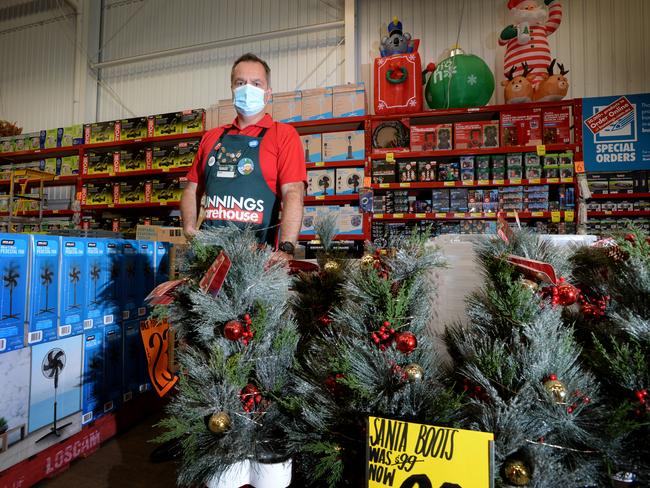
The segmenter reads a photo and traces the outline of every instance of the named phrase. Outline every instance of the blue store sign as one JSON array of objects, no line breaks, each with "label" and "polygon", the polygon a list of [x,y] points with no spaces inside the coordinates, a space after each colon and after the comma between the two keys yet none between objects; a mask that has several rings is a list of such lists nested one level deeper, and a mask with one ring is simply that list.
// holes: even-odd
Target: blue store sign
[{"label": "blue store sign", "polygon": [[650,169],[650,94],[635,94],[633,95],[587,98],[583,98],[583,139],[585,168],[587,172],[608,171],[628,171],[642,169]]}]

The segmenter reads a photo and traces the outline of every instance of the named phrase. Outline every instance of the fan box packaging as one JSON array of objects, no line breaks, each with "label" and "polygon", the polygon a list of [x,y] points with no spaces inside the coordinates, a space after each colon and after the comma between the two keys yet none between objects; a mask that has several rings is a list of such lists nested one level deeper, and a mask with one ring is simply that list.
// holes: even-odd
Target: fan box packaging
[{"label": "fan box packaging", "polygon": [[428,125],[419,125],[410,127],[410,147],[411,151],[422,151],[449,150],[453,149],[452,140],[452,124],[432,124]]},{"label": "fan box packaging", "polygon": [[113,173],[120,171],[120,151],[89,151],[83,155],[82,174],[85,175],[91,175]]},{"label": "fan box packaging", "polygon": [[359,192],[359,188],[363,185],[364,173],[364,168],[336,168],[336,187],[335,192],[337,195],[356,194]]},{"label": "fan box packaging", "polygon": [[569,144],[571,141],[571,114],[570,107],[566,106],[565,107],[545,108],[542,112],[542,119],[543,129],[542,134],[543,144]]},{"label": "fan box packaging", "polygon": [[315,89],[302,90],[302,120],[317,120],[331,118],[333,117],[333,105],[332,88],[313,88]]},{"label": "fan box packaging", "polygon": [[107,288],[111,286],[110,277],[110,269],[107,265],[106,256],[106,247],[107,241],[104,239],[94,239],[85,239],[86,261],[86,275],[84,280],[86,304],[85,313],[85,319],[83,323],[84,330],[90,329],[103,326],[104,322],[104,304],[106,300],[108,291]]},{"label": "fan box packaging", "polygon": [[31,150],[44,149],[41,146],[41,136],[40,132],[35,132],[24,134],[22,135],[23,139],[23,144],[24,150]]},{"label": "fan box packaging", "polygon": [[304,158],[306,163],[314,162],[318,162],[322,161],[322,138],[321,134],[312,134],[308,135],[304,135],[300,136],[303,145],[304,153]]},{"label": "fan box packaging", "polygon": [[14,152],[15,144],[14,140],[16,136],[8,136],[4,137],[0,137],[0,153],[3,153]]},{"label": "fan box packaging", "polygon": [[501,145],[506,147],[511,146],[534,146],[542,144],[542,136],[541,125],[542,121],[540,108],[534,108],[532,109],[525,109],[506,111],[501,112],[500,120],[501,134]]},{"label": "fan box packaging", "polygon": [[59,292],[59,276],[60,237],[44,235],[30,235],[30,277],[28,332],[28,344],[34,344],[42,342],[49,342],[57,339]]},{"label": "fan box packaging", "polygon": [[60,290],[60,323],[58,329],[58,336],[63,337],[82,333],[84,329],[84,320],[87,314],[86,307],[88,300],[86,294],[88,287],[86,281],[88,277],[88,266],[86,256],[86,239],[67,237],[61,237]]},{"label": "fan box packaging", "polygon": [[148,134],[148,121],[147,117],[134,117],[136,118],[123,119],[119,121],[120,125],[120,140],[130,140],[146,138]]},{"label": "fan box packaging", "polygon": [[358,130],[354,131],[348,131],[328,133],[322,134],[322,145],[323,161],[363,160],[365,156],[365,134],[364,130]]},{"label": "fan box packaging", "polygon": [[467,122],[458,122],[454,124],[454,149],[461,149],[492,148],[499,146],[499,121],[475,121],[471,122]]},{"label": "fan box packaging", "polygon": [[170,279],[170,243],[164,242],[155,242],[155,255],[154,259],[155,263],[155,285],[163,283]]},{"label": "fan box packaging", "polygon": [[122,252],[120,262],[120,271],[121,280],[119,288],[119,297],[121,313],[120,316],[121,320],[126,320],[136,318],[137,314],[137,310],[140,305],[141,292],[143,284],[142,279],[144,277],[138,275],[138,267],[137,262],[139,258],[138,253],[138,241],[132,240],[125,240],[121,241]]},{"label": "fan box packaging", "polygon": [[199,141],[181,142],[175,146],[176,152],[174,160],[174,167],[182,167],[191,166],[193,163],[199,147]]},{"label": "fan box packaging", "polygon": [[40,137],[39,146],[40,149],[47,149],[52,148],[61,147],[62,128],[57,129],[52,129],[42,130],[41,129],[39,139]]},{"label": "fan box packaging", "polygon": [[119,121],[107,121],[103,122],[100,122],[84,125],[84,144],[90,144],[101,143],[119,141],[121,136],[120,126]]},{"label": "fan box packaging", "polygon": [[84,143],[84,126],[81,124],[77,124],[61,128],[61,134],[60,147],[67,147]]},{"label": "fan box packaging", "polygon": [[303,212],[302,224],[301,226],[300,235],[311,236],[315,236],[315,224],[318,218],[318,211],[320,207],[314,206],[305,206]]},{"label": "fan box packaging", "polygon": [[104,326],[110,325],[118,321],[121,315],[121,294],[126,279],[123,275],[122,250],[122,239],[105,239],[105,247],[104,264],[108,281],[104,289],[102,305],[103,321]]},{"label": "fan box packaging", "polygon": [[123,350],[122,323],[115,323],[104,328],[104,342],[103,346],[104,362],[104,386],[105,396],[103,406],[104,413],[117,409],[121,403],[123,390]]},{"label": "fan box packaging", "polygon": [[382,160],[372,160],[372,184],[392,183],[396,183],[396,170],[395,163]]},{"label": "fan box packaging", "polygon": [[138,317],[146,316],[147,310],[143,303],[146,296],[152,291],[155,286],[155,268],[156,264],[155,251],[155,242],[143,240],[137,240],[138,250],[138,254],[136,260],[136,274],[140,281],[140,285],[137,289],[138,293],[137,298],[138,305],[137,312]]},{"label": "fan box packaging", "polygon": [[27,320],[27,306],[29,267],[29,236],[18,234],[0,234],[0,269],[2,273],[3,285],[0,289],[0,353],[24,347],[25,343],[25,324]]},{"label": "fan box packaging", "polygon": [[302,120],[302,97],[300,91],[294,91],[296,92],[279,93],[273,95],[273,102],[272,111],[273,119],[279,122],[296,122]]},{"label": "fan box packaging", "polygon": [[338,207],[337,226],[337,234],[349,236],[350,235],[363,235],[363,214],[360,212],[359,207],[346,205],[344,206]]},{"label": "fan box packaging", "polygon": [[22,135],[13,136],[13,144],[12,153],[13,151],[17,152],[22,151],[30,149],[29,148],[26,135]]},{"label": "fan box packaging", "polygon": [[144,148],[136,148],[134,149],[125,149],[118,152],[119,157],[118,161],[119,167],[119,172],[143,171],[144,170],[152,169],[152,161],[151,150]]},{"label": "fan box packaging", "polygon": [[104,334],[102,329],[99,329],[87,332],[83,335],[83,350],[82,415],[81,420],[82,424],[86,424],[102,416],[105,396],[104,379],[104,370],[105,360],[103,344],[104,344]]},{"label": "fan box packaging", "polygon": [[335,169],[325,169],[311,170],[307,171],[307,196],[316,196],[335,195],[335,177],[336,179]]},{"label": "fan box packaging", "polygon": [[123,323],[123,390],[122,401],[126,402],[132,399],[135,394],[146,392],[150,387],[150,382],[148,377],[147,362],[146,356],[140,332],[140,320],[130,320]]},{"label": "fan box packaging", "polygon": [[365,88],[364,83],[361,83],[336,86],[332,87],[333,118],[365,115],[366,111],[365,94]]}]

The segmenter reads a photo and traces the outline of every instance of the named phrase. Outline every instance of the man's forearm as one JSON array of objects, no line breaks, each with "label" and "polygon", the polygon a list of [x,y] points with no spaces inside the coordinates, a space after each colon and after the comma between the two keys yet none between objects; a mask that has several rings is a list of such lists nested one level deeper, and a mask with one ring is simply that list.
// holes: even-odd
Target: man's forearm
[{"label": "man's forearm", "polygon": [[292,189],[288,191],[283,195],[282,206],[282,217],[280,227],[280,239],[283,241],[297,242],[302,222],[303,212],[303,191],[301,186],[300,189]]},{"label": "man's forearm", "polygon": [[189,183],[187,187],[184,190],[181,200],[180,206],[183,228],[185,232],[191,232],[196,231],[197,217],[198,213],[197,196],[197,189],[195,183]]}]

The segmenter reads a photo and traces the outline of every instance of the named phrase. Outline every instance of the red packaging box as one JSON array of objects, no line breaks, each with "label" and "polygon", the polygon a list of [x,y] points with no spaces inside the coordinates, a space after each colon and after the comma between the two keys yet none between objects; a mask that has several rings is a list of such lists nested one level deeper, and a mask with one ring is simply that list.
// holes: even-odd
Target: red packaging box
[{"label": "red packaging box", "polygon": [[499,147],[499,121],[475,121],[473,122],[459,122],[454,124],[454,149],[460,149],[487,148]]},{"label": "red packaging box", "polygon": [[501,142],[502,146],[534,146],[542,144],[541,115],[541,109],[539,108],[507,111],[501,112],[500,120],[501,134]]},{"label": "red packaging box", "polygon": [[571,121],[570,107],[545,108],[542,113],[543,133],[543,144],[569,144],[571,141],[571,133],[570,129]]},{"label": "red packaging box", "polygon": [[453,149],[451,142],[452,128],[452,124],[433,124],[429,125],[425,125],[411,126],[410,131],[410,143],[411,151],[422,151],[449,150]]}]

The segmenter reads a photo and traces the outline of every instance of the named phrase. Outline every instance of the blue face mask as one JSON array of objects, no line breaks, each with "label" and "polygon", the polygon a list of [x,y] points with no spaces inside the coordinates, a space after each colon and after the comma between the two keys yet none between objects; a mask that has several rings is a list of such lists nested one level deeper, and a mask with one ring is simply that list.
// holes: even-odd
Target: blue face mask
[{"label": "blue face mask", "polygon": [[239,113],[246,116],[251,116],[260,112],[264,109],[265,105],[264,97],[266,92],[262,89],[249,84],[246,84],[235,89],[233,103],[236,110]]}]

